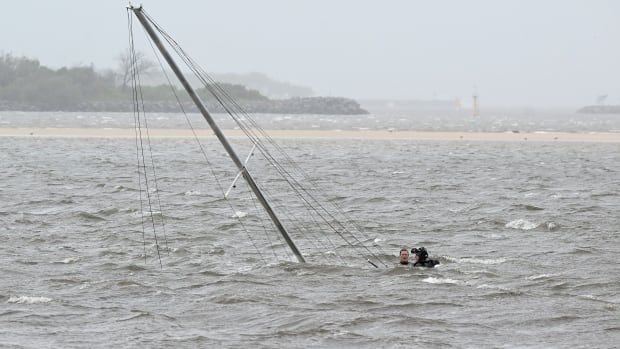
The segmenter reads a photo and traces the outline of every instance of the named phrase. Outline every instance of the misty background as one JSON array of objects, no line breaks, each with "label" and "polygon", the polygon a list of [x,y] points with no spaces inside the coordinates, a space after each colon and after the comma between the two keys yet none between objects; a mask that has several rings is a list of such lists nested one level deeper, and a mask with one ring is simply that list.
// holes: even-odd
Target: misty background
[{"label": "misty background", "polygon": [[[384,1],[285,1],[275,0],[253,1],[183,1],[143,0],[144,7],[207,70],[216,74],[259,72],[277,80],[309,87],[318,95],[343,96],[359,99],[468,99],[476,90],[483,105],[507,107],[574,108],[594,103],[599,95],[609,95],[608,104],[620,104],[620,1]],[[105,1],[93,2],[66,0],[50,2],[24,0],[17,2],[4,2],[0,12],[1,52],[37,58],[44,65],[56,67],[93,64],[97,69],[112,69],[118,65],[117,56],[128,47],[126,1]],[[144,41],[143,31],[136,29],[136,36]]]}]

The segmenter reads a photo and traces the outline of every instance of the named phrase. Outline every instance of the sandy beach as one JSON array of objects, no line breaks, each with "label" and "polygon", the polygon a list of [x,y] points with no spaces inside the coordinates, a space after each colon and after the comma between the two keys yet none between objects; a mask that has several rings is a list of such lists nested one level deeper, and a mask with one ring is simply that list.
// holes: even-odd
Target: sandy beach
[{"label": "sandy beach", "polygon": [[[508,141],[512,142],[521,141],[550,142],[620,142],[620,133],[574,133],[552,132],[519,133],[507,132],[503,133],[481,132],[427,132],[405,131],[368,130],[265,130],[271,137],[283,139],[342,139],[365,140],[409,140],[438,141]],[[128,128],[0,128],[0,137],[33,137],[56,138],[135,138],[135,130]],[[185,129],[149,129],[150,136],[154,138],[186,138],[193,137],[191,130]],[[207,129],[196,130],[198,137],[214,137],[213,131]],[[243,137],[242,130],[224,130],[227,137]]]}]

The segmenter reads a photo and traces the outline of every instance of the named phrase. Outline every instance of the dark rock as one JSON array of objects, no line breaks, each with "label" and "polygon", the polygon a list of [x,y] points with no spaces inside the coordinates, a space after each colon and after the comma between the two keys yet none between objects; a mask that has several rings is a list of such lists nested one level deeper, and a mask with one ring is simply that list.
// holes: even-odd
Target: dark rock
[{"label": "dark rock", "polygon": [[[300,98],[265,100],[241,100],[236,102],[248,113],[300,114],[320,114],[343,115],[368,114],[368,112],[360,107],[359,103],[351,99],[336,97],[306,97]],[[111,101],[84,101],[62,106],[34,105],[10,101],[0,101],[0,110],[9,111],[56,111],[79,112],[133,112],[133,106],[131,102]],[[144,107],[147,112],[180,112],[182,108],[174,101],[150,101],[144,100]],[[216,101],[209,100],[205,103],[210,112],[222,113],[226,110]],[[188,112],[199,112],[191,101],[182,101],[183,109]]]}]

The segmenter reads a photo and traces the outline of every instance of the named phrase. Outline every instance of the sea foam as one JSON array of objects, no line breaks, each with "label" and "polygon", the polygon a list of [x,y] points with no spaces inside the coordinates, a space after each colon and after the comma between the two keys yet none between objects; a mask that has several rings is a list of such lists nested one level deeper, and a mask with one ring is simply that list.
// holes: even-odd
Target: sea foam
[{"label": "sea foam", "polygon": [[230,218],[243,218],[247,216],[248,214],[248,213],[241,211],[236,211],[234,215]]},{"label": "sea foam", "polygon": [[531,230],[536,228],[540,225],[537,224],[524,219],[519,219],[508,222],[505,226],[506,228],[510,228],[524,230]]},{"label": "sea foam", "polygon": [[447,278],[442,278],[428,277],[424,279],[421,281],[433,284],[457,284],[461,283],[461,281],[453,279]]},{"label": "sea foam", "polygon": [[45,297],[17,296],[11,296],[7,301],[7,303],[26,304],[47,303],[52,301],[52,299],[50,298]]},{"label": "sea foam", "polygon": [[459,263],[483,264],[486,265],[500,264],[506,262],[505,258],[488,259],[472,258],[455,258],[447,256],[442,257],[452,262]]}]

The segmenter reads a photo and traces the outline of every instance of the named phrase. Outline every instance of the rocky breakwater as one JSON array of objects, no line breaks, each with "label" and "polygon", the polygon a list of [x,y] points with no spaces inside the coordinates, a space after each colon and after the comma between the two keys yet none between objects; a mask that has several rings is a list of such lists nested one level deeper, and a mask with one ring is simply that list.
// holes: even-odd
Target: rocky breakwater
[{"label": "rocky breakwater", "polygon": [[592,106],[587,106],[583,107],[577,111],[578,113],[589,114],[620,114],[620,105],[590,105]]},{"label": "rocky breakwater", "polygon": [[[297,114],[320,114],[343,115],[368,114],[355,100],[339,97],[305,97],[303,98],[277,99],[247,100],[239,100],[238,102],[247,112],[252,113]],[[55,111],[78,112],[129,112],[133,111],[133,105],[128,101],[109,100],[111,101],[78,101],[61,105],[56,105],[33,103],[18,103],[7,101],[0,101],[0,110],[13,111]],[[147,112],[180,112],[180,108],[176,101],[144,100],[144,106]],[[225,112],[224,108],[214,100],[208,100],[204,103],[210,111],[216,113]],[[182,104],[184,109],[191,112],[199,112],[190,100],[183,100]]]}]

